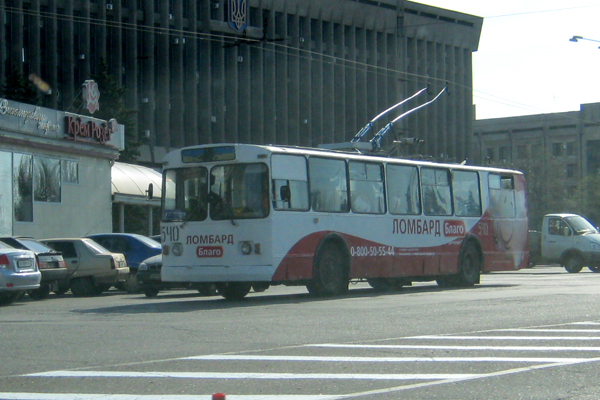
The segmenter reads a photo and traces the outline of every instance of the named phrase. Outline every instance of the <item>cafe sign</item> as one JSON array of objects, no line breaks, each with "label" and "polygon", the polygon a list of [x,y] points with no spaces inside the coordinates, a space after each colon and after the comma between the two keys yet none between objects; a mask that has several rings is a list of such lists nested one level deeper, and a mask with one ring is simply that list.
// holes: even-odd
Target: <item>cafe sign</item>
[{"label": "cafe sign", "polygon": [[105,144],[111,140],[111,134],[117,132],[118,126],[116,119],[112,119],[108,121],[99,121],[97,122],[93,120],[84,121],[81,117],[67,115],[65,118],[65,132],[69,138],[75,141],[86,141],[97,142],[101,144]]}]

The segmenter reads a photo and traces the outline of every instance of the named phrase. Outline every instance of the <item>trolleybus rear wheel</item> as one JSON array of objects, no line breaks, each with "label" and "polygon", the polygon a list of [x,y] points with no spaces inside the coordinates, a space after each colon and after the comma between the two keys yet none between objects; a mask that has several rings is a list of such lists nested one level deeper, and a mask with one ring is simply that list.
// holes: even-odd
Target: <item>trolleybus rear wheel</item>
[{"label": "trolleybus rear wheel", "polygon": [[345,266],[344,257],[338,246],[331,244],[327,244],[322,247],[316,258],[313,275],[313,280],[307,286],[308,293],[319,295],[335,295],[345,293],[348,289],[348,277]]}]

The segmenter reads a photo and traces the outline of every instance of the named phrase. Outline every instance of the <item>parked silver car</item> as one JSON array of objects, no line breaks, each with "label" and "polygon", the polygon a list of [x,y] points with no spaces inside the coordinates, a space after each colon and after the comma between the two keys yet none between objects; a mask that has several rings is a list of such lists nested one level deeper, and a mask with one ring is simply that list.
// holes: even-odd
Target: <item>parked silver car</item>
[{"label": "parked silver car", "polygon": [[11,303],[23,295],[25,291],[38,289],[40,287],[41,275],[37,264],[35,255],[32,251],[17,249],[0,242],[0,305],[6,305]]}]

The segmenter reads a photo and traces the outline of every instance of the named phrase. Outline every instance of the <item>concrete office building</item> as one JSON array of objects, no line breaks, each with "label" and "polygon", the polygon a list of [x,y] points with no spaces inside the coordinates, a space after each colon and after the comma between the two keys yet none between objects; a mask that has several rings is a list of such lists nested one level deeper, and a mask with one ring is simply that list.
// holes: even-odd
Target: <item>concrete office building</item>
[{"label": "concrete office building", "polygon": [[[404,111],[429,99],[447,85],[449,92],[433,104],[401,120],[382,142],[389,147],[394,139],[415,137],[424,141],[420,146],[400,149],[400,154],[413,152],[432,156],[436,159],[460,162],[469,155],[473,115],[472,88],[472,52],[477,50],[483,18],[402,0],[251,0],[243,3],[238,0],[83,0],[0,0],[4,12],[0,14],[0,78],[4,84],[9,66],[16,65],[25,75],[35,73],[49,84],[52,92],[44,97],[42,106],[71,112],[83,82],[97,69],[101,59],[106,60],[110,72],[127,90],[127,106],[138,111],[135,134],[148,143],[142,148],[143,162],[160,163],[166,151],[188,145],[222,142],[272,143],[307,146],[348,141],[376,114],[425,87],[429,86],[429,94],[403,107]],[[245,3],[248,8],[234,8]]]},{"label": "concrete office building", "polygon": [[544,213],[551,212],[575,211],[560,209],[562,200],[571,197],[585,177],[600,173],[600,103],[581,104],[580,110],[565,112],[479,120],[474,121],[473,136],[474,147],[473,154],[475,164],[514,168],[524,171],[528,182],[530,219],[534,228],[539,224]]}]

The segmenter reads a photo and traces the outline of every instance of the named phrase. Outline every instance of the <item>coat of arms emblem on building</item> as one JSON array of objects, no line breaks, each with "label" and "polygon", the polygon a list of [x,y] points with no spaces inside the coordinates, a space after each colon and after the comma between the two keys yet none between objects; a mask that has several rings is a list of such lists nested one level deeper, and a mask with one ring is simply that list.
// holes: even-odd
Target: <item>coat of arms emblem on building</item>
[{"label": "coat of arms emblem on building", "polygon": [[247,0],[228,0],[228,20],[230,27],[237,31],[243,31],[247,26],[248,11]]}]

